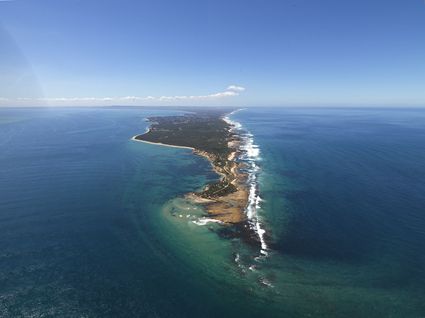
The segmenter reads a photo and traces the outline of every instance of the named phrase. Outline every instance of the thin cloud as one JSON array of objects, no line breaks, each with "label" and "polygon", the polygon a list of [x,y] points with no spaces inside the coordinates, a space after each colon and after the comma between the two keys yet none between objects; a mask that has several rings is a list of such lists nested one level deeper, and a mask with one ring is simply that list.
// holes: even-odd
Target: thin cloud
[{"label": "thin cloud", "polygon": [[[60,97],[38,98],[34,99],[28,98],[16,98],[14,101],[19,104],[35,102],[38,104],[50,104],[69,105],[69,106],[85,104],[89,106],[91,105],[108,104],[106,105],[115,104],[133,105],[142,104],[148,104],[153,105],[157,104],[166,105],[172,105],[177,102],[203,102],[214,101],[226,98],[239,96],[245,89],[244,87],[235,85],[229,85],[224,91],[205,95],[185,95],[163,96],[155,97],[157,96],[134,96],[112,97]],[[0,102],[13,101],[14,100],[2,98],[0,96]]]},{"label": "thin cloud", "polygon": [[229,87],[228,85],[227,91],[240,92],[246,91],[245,90],[245,88],[241,86],[234,85],[230,85]]}]

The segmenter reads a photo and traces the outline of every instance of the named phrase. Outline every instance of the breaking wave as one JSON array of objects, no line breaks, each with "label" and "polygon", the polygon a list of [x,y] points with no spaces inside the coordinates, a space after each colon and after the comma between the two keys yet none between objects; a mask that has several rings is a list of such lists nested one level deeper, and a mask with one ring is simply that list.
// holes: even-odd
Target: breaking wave
[{"label": "breaking wave", "polygon": [[261,159],[259,146],[254,143],[254,136],[245,129],[243,127],[240,123],[232,120],[228,117],[238,111],[237,110],[224,117],[225,121],[232,126],[231,131],[236,133],[240,136],[241,140],[240,148],[241,152],[238,158],[241,162],[245,163],[248,176],[247,180],[249,191],[248,203],[245,212],[251,229],[254,230],[258,237],[261,244],[261,248],[260,252],[262,256],[268,256],[268,247],[265,241],[265,234],[266,232],[262,226],[258,211],[260,209],[262,200],[259,194],[258,177],[260,170],[258,163]]},{"label": "breaking wave", "polygon": [[209,223],[223,223],[222,221],[214,219],[208,218],[200,218],[197,220],[191,222],[197,225],[202,226],[203,226]]}]

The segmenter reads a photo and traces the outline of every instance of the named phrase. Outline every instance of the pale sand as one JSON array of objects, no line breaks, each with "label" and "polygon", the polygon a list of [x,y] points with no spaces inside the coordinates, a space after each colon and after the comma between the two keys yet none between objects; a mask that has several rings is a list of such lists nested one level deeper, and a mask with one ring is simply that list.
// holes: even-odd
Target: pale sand
[{"label": "pale sand", "polygon": [[137,135],[131,138],[133,140],[150,144],[177,148],[190,149],[196,154],[207,158],[211,164],[215,172],[219,174],[223,178],[227,177],[230,178],[230,182],[237,187],[237,191],[224,196],[212,199],[203,198],[195,193],[188,193],[185,197],[192,202],[204,205],[209,216],[224,223],[233,224],[244,221],[246,217],[244,212],[248,201],[248,190],[246,184],[246,175],[242,173],[238,169],[243,165],[235,161],[240,153],[240,140],[236,138],[228,142],[228,147],[235,150],[231,152],[228,158],[230,165],[222,168],[218,167],[213,164],[215,156],[203,151],[187,146],[180,146],[147,141],[136,139]]},{"label": "pale sand", "polygon": [[179,148],[195,150],[195,148],[186,146],[180,146],[167,144],[161,143],[153,142],[137,139],[135,138],[140,135],[136,135],[131,138],[131,140],[139,142],[141,142],[149,144],[164,146],[168,147]]},{"label": "pale sand", "polygon": [[227,195],[227,196],[217,198],[213,203],[207,203],[206,208],[209,216],[213,218],[221,221],[224,223],[231,223],[235,224],[245,220],[245,215],[243,212],[246,206],[248,199],[248,192],[246,188],[239,188],[237,191]]},{"label": "pale sand", "polygon": [[233,161],[236,157],[236,151],[234,151],[228,156],[228,160],[230,161]]},{"label": "pale sand", "polygon": [[[238,171],[240,165],[232,160],[230,170],[230,174],[227,170],[226,167],[221,169],[212,165],[216,172],[225,176],[220,170],[223,169],[227,171],[227,177],[230,178],[232,184],[237,187],[237,191],[224,196],[218,197],[211,199],[203,198],[194,193],[188,193],[185,198],[195,203],[204,205],[209,217],[213,218],[227,224],[235,224],[244,221],[246,217],[244,212],[248,201],[248,190],[246,184],[246,176]],[[199,155],[207,157],[211,161],[211,156],[207,153],[194,151]]]},{"label": "pale sand", "polygon": [[194,193],[189,193],[185,195],[185,197],[186,199],[191,201],[191,202],[203,204],[215,202],[213,200],[205,198],[198,196]]}]

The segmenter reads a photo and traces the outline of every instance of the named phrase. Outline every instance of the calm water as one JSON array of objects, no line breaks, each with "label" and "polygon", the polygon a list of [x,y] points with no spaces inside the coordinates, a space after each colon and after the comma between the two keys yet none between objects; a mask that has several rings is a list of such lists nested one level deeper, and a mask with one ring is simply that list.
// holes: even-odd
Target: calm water
[{"label": "calm water", "polygon": [[216,177],[205,160],[191,155],[191,151],[132,142],[130,138],[146,129],[145,116],[173,113],[158,109],[0,109],[0,299],[0,317],[252,317],[261,315],[268,317],[424,317],[425,310],[425,110],[295,109],[248,109],[231,116],[251,132],[261,151],[259,186],[263,200],[259,214],[271,239],[270,257],[254,262],[251,270],[234,261],[236,254],[252,263],[250,249],[237,240],[222,239],[216,234],[214,225],[199,226],[193,223],[203,211],[179,198],[184,193],[195,190]]}]

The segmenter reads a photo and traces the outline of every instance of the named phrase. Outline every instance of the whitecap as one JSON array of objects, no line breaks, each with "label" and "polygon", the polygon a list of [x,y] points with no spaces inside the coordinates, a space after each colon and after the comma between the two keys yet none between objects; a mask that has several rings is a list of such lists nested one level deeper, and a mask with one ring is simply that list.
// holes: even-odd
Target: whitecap
[{"label": "whitecap", "polygon": [[242,153],[240,156],[240,160],[244,161],[247,165],[246,170],[248,174],[247,182],[249,186],[248,203],[245,209],[245,212],[251,228],[258,236],[260,242],[261,248],[259,257],[264,257],[268,255],[267,251],[268,247],[265,241],[265,234],[266,232],[262,226],[258,215],[258,211],[261,207],[262,200],[257,192],[259,192],[257,179],[257,175],[260,170],[260,168],[257,163],[261,159],[259,146],[254,143],[254,138],[253,134],[247,131],[242,131],[242,125],[226,116],[224,120],[232,126],[232,129],[238,129],[241,136],[242,142],[240,146]]},{"label": "whitecap", "polygon": [[268,287],[272,288],[274,287],[270,281],[269,281],[265,278],[261,278],[260,281],[262,284]]},{"label": "whitecap", "polygon": [[201,218],[199,219],[191,222],[193,223],[200,226],[203,226],[209,223],[219,223],[219,224],[223,223],[222,221],[210,218]]}]

